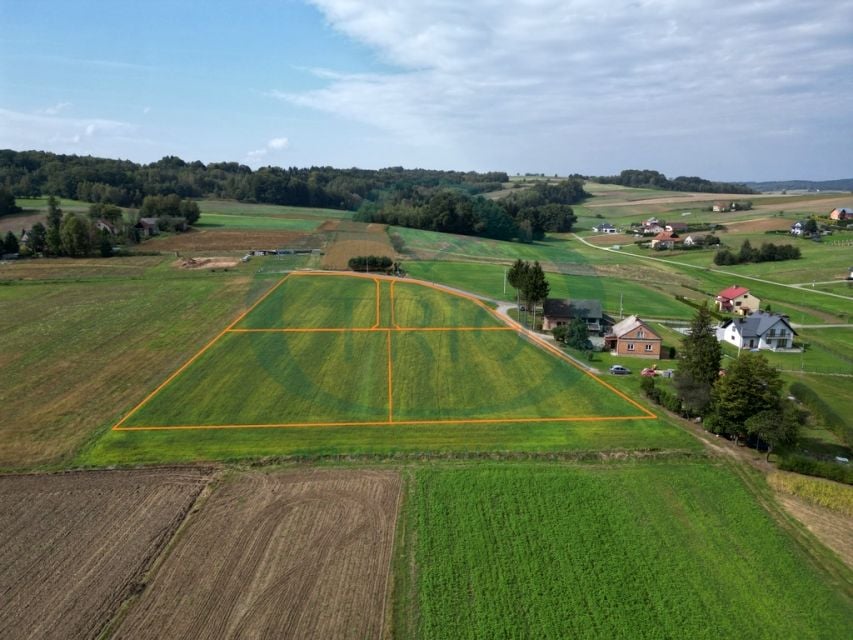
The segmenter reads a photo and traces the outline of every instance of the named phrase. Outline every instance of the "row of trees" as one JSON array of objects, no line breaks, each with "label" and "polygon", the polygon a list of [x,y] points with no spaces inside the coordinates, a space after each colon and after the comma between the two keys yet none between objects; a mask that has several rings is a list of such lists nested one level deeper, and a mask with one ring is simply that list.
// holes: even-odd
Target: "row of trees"
[{"label": "row of trees", "polygon": [[377,202],[365,202],[356,213],[355,220],[397,225],[442,232],[481,236],[503,240],[518,239],[526,243],[543,238],[546,232],[569,232],[577,219],[570,205],[580,201],[587,195],[580,180],[572,179],[555,184],[538,184],[499,200],[491,200],[478,196],[472,196],[460,189],[436,188],[423,188],[412,191],[394,190],[388,192]]},{"label": "row of trees", "polygon": [[[98,253],[104,257],[112,256],[114,240],[109,232],[97,229],[90,218],[69,212],[64,214],[55,197],[50,197],[48,203],[47,224],[35,223],[28,232],[25,242],[18,248],[22,253],[32,255],[83,257]],[[122,210],[116,208],[120,215]]]},{"label": "row of trees", "polygon": [[[774,448],[794,441],[803,420],[801,412],[782,395],[782,382],[776,369],[770,365],[763,355],[755,353],[742,353],[721,376],[722,348],[715,335],[711,314],[706,304],[698,309],[691,323],[690,332],[685,338],[680,353],[680,363],[674,379],[677,396],[675,406],[665,403],[670,408],[691,415],[703,416],[706,429],[712,432],[747,439],[751,437],[766,443],[768,456]],[[646,394],[660,399],[662,392],[656,389],[652,378],[645,378],[642,383]]]},{"label": "row of trees", "polygon": [[393,167],[378,170],[338,169],[330,167],[291,168],[267,167],[255,170],[235,162],[202,163],[198,161],[186,162],[178,157],[168,156],[150,164],[140,164],[129,161],[32,151],[0,150],[0,185],[16,196],[54,195],[90,202],[106,202],[125,207],[141,207],[146,196],[167,196],[174,193],[181,198],[214,197],[285,205],[355,209],[365,200],[377,200],[388,191],[411,192],[420,188],[458,187],[469,195],[499,189],[509,176],[503,172],[485,173],[412,169]]},{"label": "row of trees", "polygon": [[529,312],[533,310],[533,324],[535,328],[536,316],[536,305],[547,298],[550,292],[550,286],[538,261],[531,263],[518,259],[507,272],[507,281],[517,292],[517,302],[520,307],[523,299],[526,321],[529,316]]},{"label": "row of trees", "polygon": [[21,212],[21,208],[17,206],[14,194],[9,190],[4,188],[0,188],[0,216]]},{"label": "row of trees", "polygon": [[690,191],[708,193],[728,193],[751,194],[756,192],[743,184],[711,181],[698,177],[680,176],[669,180],[664,174],[654,170],[641,170],[629,169],[621,171],[619,175],[613,176],[598,176],[590,179],[600,183],[615,184],[628,187],[643,188],[651,188],[675,191]]},{"label": "row of trees", "polygon": [[790,244],[778,245],[771,243],[762,243],[760,248],[754,249],[747,238],[742,244],[737,254],[728,249],[721,249],[714,255],[714,264],[719,265],[732,265],[759,262],[792,260],[801,258],[801,252],[799,248]]}]

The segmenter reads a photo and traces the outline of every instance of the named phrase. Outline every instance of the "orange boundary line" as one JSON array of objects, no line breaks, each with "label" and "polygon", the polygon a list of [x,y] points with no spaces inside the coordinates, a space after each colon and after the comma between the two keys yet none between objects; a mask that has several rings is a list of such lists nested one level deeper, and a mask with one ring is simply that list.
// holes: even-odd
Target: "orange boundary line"
[{"label": "orange boundary line", "polygon": [[370,328],[375,329],[379,328],[381,323],[380,306],[381,286],[381,282],[378,278],[374,278],[374,282],[376,283],[376,291],[375,293],[376,299],[375,303],[376,307],[376,319],[375,324]]},{"label": "orange boundary line", "polygon": [[[436,328],[432,327],[381,329],[388,332],[389,406],[389,420],[385,422],[336,422],[224,425],[193,425],[125,427],[121,426],[139,409],[196,360],[226,333],[275,332],[335,332],[374,331],[378,328],[318,329],[284,329],[236,330],[232,328],[292,276],[365,277],[375,280],[378,288],[382,279],[391,280],[391,311],[393,324],[393,290],[396,279],[390,277],[353,273],[321,272],[292,272],[285,276],[140,402],[115,425],[112,430],[138,431],[151,430],[171,430],[310,427],[410,425],[427,424],[480,424],[558,422],[587,422],[656,419],[656,415],[624,393],[581,366],[557,348],[537,336],[526,333],[519,323],[503,316],[474,296],[440,285],[418,280],[407,280],[407,282],[430,288],[471,301],[483,308],[507,326],[495,328]],[[392,421],[390,334],[392,330],[410,331],[425,330],[441,331],[464,330],[507,330],[514,330],[522,337],[527,337],[535,345],[545,349],[577,369],[643,412],[643,416],[590,416],[545,418],[493,419],[494,418],[420,421]],[[377,296],[377,321],[381,322],[378,315],[379,301]]]},{"label": "orange boundary line", "polygon": [[396,329],[400,329],[399,325],[396,323],[395,312],[395,303],[394,292],[395,288],[396,280],[393,280],[390,285],[390,295],[391,317],[391,326]]},{"label": "orange boundary line", "polygon": [[387,357],[388,379],[387,383],[388,385],[388,424],[393,423],[393,377],[391,335],[391,331],[387,330]]},{"label": "orange boundary line", "polygon": [[321,328],[290,328],[230,329],[226,331],[229,333],[305,333],[326,332],[341,333],[364,332],[385,332],[389,331],[400,332],[443,331],[516,331],[513,327],[505,326],[499,327],[399,327],[391,328],[375,327],[367,328],[363,327],[359,328],[337,328],[333,327]]},{"label": "orange boundary line", "polygon": [[656,418],[656,416],[570,416],[566,417],[516,418],[485,418],[430,420],[407,420],[390,422],[386,421],[342,422],[282,423],[219,425],[197,425],[151,426],[123,427],[117,430],[126,431],[173,430],[232,429],[275,428],[343,427],[390,426],[477,424],[519,424],[573,422],[599,422],[641,420],[646,420]]}]

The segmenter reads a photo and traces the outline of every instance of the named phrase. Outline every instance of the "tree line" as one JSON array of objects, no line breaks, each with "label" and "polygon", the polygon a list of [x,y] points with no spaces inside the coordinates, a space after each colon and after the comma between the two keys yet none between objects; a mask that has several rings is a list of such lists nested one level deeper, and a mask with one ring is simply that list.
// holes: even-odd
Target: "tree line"
[{"label": "tree line", "polygon": [[479,236],[502,240],[518,240],[525,242],[542,239],[547,232],[569,232],[578,218],[570,205],[581,201],[588,196],[580,179],[572,178],[555,184],[544,183],[519,191],[499,200],[492,200],[479,196],[474,196],[461,190],[442,187],[390,191],[376,201],[363,203],[355,215],[355,220],[403,226],[440,232]]},{"label": "tree line", "polygon": [[519,308],[523,299],[526,320],[533,311],[533,324],[535,328],[536,316],[536,305],[545,300],[550,292],[550,286],[538,261],[531,263],[518,259],[507,271],[507,282],[516,289]]},{"label": "tree line", "polygon": [[761,248],[754,249],[747,238],[742,244],[737,254],[728,249],[720,249],[714,256],[714,264],[719,265],[732,265],[798,259],[802,256],[799,248],[789,244],[779,245],[771,243],[762,243]]},{"label": "tree line", "polygon": [[146,196],[168,196],[173,193],[182,199],[210,197],[293,206],[322,207],[356,210],[365,200],[378,200],[386,193],[412,193],[421,188],[454,187],[469,195],[500,189],[508,179],[506,172],[489,172],[485,173],[412,169],[393,167],[378,170],[338,169],[330,167],[286,168],[268,166],[255,170],[235,162],[218,162],[205,164],[199,161],[187,162],[175,156],[168,156],[147,165],[130,161],[33,151],[0,150],[0,187],[19,197],[50,195],[90,202],[104,202],[124,207],[141,207]]},{"label": "tree line", "polygon": [[674,191],[685,191],[709,193],[726,193],[751,194],[757,192],[743,184],[739,183],[718,182],[696,177],[680,176],[673,179],[667,178],[664,174],[654,170],[645,170],[627,169],[614,176],[600,176],[588,178],[596,182],[638,188],[650,188]]}]

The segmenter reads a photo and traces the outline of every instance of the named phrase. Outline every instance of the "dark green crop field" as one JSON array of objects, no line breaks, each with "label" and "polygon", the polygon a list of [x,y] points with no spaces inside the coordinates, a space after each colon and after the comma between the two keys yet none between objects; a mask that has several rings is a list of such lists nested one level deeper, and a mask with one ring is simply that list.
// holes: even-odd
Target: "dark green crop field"
[{"label": "dark green crop field", "polygon": [[701,461],[597,466],[493,465],[417,470],[411,480],[398,553],[398,599],[394,613],[397,637],[458,639],[512,637],[541,638],[849,638],[852,609],[806,562],[804,554],[727,468]]}]

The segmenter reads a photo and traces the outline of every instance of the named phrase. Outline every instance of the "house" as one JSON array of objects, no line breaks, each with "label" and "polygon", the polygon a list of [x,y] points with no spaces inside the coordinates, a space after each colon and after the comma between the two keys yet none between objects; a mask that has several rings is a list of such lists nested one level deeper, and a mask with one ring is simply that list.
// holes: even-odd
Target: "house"
[{"label": "house", "polygon": [[605,337],[605,347],[620,356],[635,356],[655,358],[659,359],[661,355],[662,338],[648,327],[639,317],[633,315],[615,324]]},{"label": "house", "polygon": [[140,218],[135,227],[140,230],[143,237],[148,237],[158,235],[159,231],[158,219],[149,217],[150,218]]},{"label": "house", "polygon": [[846,207],[840,207],[834,209],[830,214],[830,219],[836,221],[844,221],[849,219],[853,219],[853,209]]},{"label": "house", "polygon": [[555,327],[569,324],[574,318],[581,318],[586,321],[588,332],[592,335],[598,335],[602,332],[603,316],[600,300],[583,300],[557,299],[547,298],[543,305],[543,330],[551,330]]},{"label": "house", "polygon": [[676,233],[669,231],[661,231],[651,240],[651,247],[654,249],[672,249],[681,242]]},{"label": "house", "polygon": [[592,230],[598,233],[607,234],[614,234],[619,233],[617,229],[614,225],[605,222],[592,227]]},{"label": "house", "polygon": [[781,349],[791,349],[793,345],[793,337],[797,334],[791,326],[786,316],[764,312],[756,312],[750,315],[725,321],[717,328],[717,340],[729,342],[739,348],[776,350]]},{"label": "house", "polygon": [[687,236],[682,240],[685,247],[708,246],[719,245],[720,241],[719,238],[711,234],[698,234],[694,233]]},{"label": "house", "polygon": [[712,209],[713,212],[725,212],[729,211],[731,207],[729,202],[714,202]]},{"label": "house", "polygon": [[21,245],[26,245],[30,240],[30,231],[25,229],[21,232],[20,240],[19,241]]},{"label": "house", "polygon": [[797,221],[791,225],[790,231],[791,235],[802,236],[804,232],[805,225],[805,221]]},{"label": "house", "polygon": [[118,228],[106,220],[100,219],[95,222],[95,228],[99,231],[105,231],[111,235],[114,236],[118,235]]},{"label": "house", "polygon": [[715,299],[717,310],[721,312],[733,312],[742,315],[758,312],[760,305],[760,299],[752,295],[747,288],[734,285],[722,291],[717,295]]},{"label": "house", "polygon": [[665,230],[675,233],[683,233],[687,231],[688,227],[687,223],[679,222],[666,223]]}]

